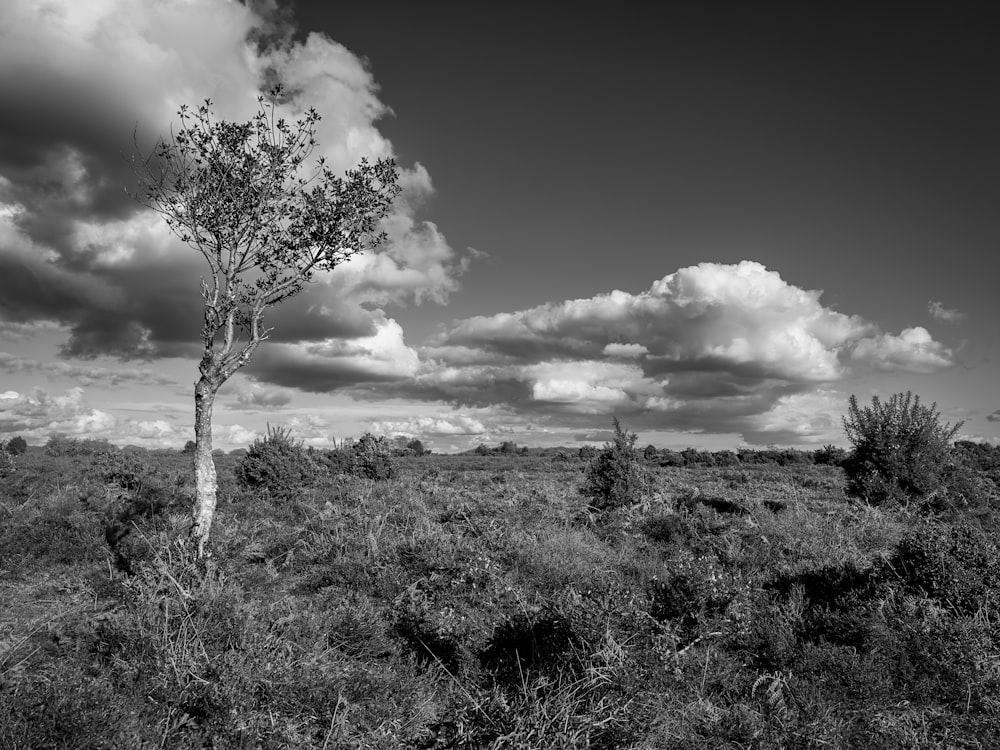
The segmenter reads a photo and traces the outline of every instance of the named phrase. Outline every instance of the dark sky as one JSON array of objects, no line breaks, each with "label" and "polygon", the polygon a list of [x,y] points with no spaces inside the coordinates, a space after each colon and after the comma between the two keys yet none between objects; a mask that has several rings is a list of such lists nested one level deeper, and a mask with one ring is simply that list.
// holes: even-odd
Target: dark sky
[{"label": "dark sky", "polygon": [[[643,289],[650,279],[699,261],[737,262],[747,257],[779,270],[790,283],[827,290],[833,303],[891,326],[904,325],[912,313],[895,293],[903,276],[918,306],[930,297],[988,302],[998,266],[998,230],[994,207],[1000,204],[1000,97],[995,96],[995,76],[1000,67],[1000,10],[993,4],[950,4],[676,3],[299,2],[295,6],[301,32],[321,30],[369,60],[384,100],[396,114],[379,125],[405,161],[418,160],[430,170],[438,195],[427,211],[455,244],[490,252],[489,272],[470,274],[452,305],[457,312],[467,297],[480,313],[509,309],[514,282],[517,302],[526,304],[592,294],[613,285],[629,290]],[[941,272],[941,265],[965,265],[966,273]]]}]

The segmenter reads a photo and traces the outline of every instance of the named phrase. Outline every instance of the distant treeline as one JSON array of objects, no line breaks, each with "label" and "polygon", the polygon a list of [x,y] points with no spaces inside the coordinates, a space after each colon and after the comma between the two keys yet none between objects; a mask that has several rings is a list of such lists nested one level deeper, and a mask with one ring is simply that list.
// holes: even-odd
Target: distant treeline
[{"label": "distant treeline", "polygon": [[[689,448],[679,451],[647,445],[640,453],[648,463],[666,467],[761,465],[787,466],[808,464],[827,465],[839,465],[849,456],[849,451],[833,445],[828,445],[812,450],[777,448],[725,450],[712,451]],[[546,457],[555,460],[577,459],[588,461],[597,454],[598,448],[588,445],[575,449],[562,447],[531,448],[516,445],[513,441],[506,441],[494,447],[480,445],[465,454],[481,455]],[[985,472],[1000,472],[1000,446],[968,441],[957,441],[953,447],[956,459],[974,470]]]}]

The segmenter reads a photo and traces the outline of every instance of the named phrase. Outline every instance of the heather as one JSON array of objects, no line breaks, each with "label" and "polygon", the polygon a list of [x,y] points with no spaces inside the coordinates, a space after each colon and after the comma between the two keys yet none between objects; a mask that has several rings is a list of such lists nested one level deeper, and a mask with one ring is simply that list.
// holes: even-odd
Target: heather
[{"label": "heather", "polygon": [[275,431],[243,455],[219,456],[219,503],[210,556],[200,559],[185,539],[193,504],[193,457],[180,451],[121,450],[100,442],[63,440],[17,454],[0,492],[0,748],[24,748],[917,748],[996,747],[1000,741],[999,548],[996,539],[997,449],[962,442],[950,450],[975,481],[945,504],[871,501],[851,495],[839,451],[640,451],[626,430],[602,451],[487,449],[472,455],[387,455],[375,438],[349,453],[306,450]]}]

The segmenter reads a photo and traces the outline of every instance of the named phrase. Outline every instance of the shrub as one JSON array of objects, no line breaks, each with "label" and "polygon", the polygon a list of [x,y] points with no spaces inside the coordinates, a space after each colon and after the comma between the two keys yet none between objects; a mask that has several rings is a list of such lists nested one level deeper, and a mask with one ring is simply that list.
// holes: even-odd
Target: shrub
[{"label": "shrub", "polygon": [[886,565],[898,574],[907,589],[935,600],[945,606],[966,614],[976,613],[982,606],[996,605],[1000,597],[1000,549],[990,534],[967,521],[953,525],[928,523],[908,534],[897,545],[894,554]]},{"label": "shrub", "polygon": [[814,463],[818,465],[830,465],[839,466],[847,456],[847,451],[831,444],[827,444],[821,448],[814,451],[813,456]]},{"label": "shrub", "polygon": [[354,472],[359,475],[377,481],[391,479],[396,473],[396,467],[393,461],[389,444],[383,435],[378,437],[366,432],[352,447],[356,459],[354,467]]},{"label": "shrub", "polygon": [[4,447],[5,451],[11,455],[20,455],[25,453],[27,449],[27,444],[23,437],[19,436],[15,436],[8,441]]},{"label": "shrub", "polygon": [[290,497],[312,482],[316,473],[316,467],[301,444],[291,440],[290,429],[272,428],[268,424],[268,432],[265,437],[256,439],[235,469],[236,482],[245,489],[263,490],[275,498]]},{"label": "shrub", "polygon": [[185,444],[182,450],[182,454],[188,454],[192,455],[195,453],[197,445],[195,441],[189,439]]},{"label": "shrub", "polygon": [[110,449],[94,454],[92,461],[92,470],[107,484],[138,495],[152,483],[161,484],[163,479],[144,456],[131,452],[127,452],[116,449]]},{"label": "shrub", "polygon": [[85,456],[91,456],[97,453],[115,449],[107,440],[83,439],[75,439],[59,434],[52,434],[46,444],[45,453],[51,457],[68,456],[76,457]]},{"label": "shrub", "polygon": [[15,465],[14,454],[7,450],[4,444],[0,442],[0,478],[4,478],[15,472]]},{"label": "shrub", "polygon": [[949,444],[962,425],[942,425],[934,403],[930,408],[921,404],[919,397],[908,392],[893,395],[886,403],[874,396],[870,407],[860,408],[855,396],[850,396],[848,415],[843,418],[844,429],[854,448],[843,464],[848,477],[847,494],[864,499],[871,505],[896,504],[907,506],[913,502],[925,504],[947,494],[949,473],[953,473],[953,461]]},{"label": "shrub", "polygon": [[635,447],[637,435],[623,430],[616,417],[613,421],[615,433],[613,440],[605,445],[588,464],[585,483],[581,491],[585,496],[590,498],[590,507],[597,509],[615,508],[637,503],[647,486],[647,477],[640,454]]},{"label": "shrub", "polygon": [[352,447],[350,448],[340,448],[327,451],[321,454],[321,459],[325,462],[327,471],[333,476],[342,475],[352,475],[355,473],[357,461],[356,455]]},{"label": "shrub", "polygon": [[505,455],[515,455],[518,451],[518,447],[514,441],[509,441],[509,440],[501,443],[498,450],[500,454]]}]

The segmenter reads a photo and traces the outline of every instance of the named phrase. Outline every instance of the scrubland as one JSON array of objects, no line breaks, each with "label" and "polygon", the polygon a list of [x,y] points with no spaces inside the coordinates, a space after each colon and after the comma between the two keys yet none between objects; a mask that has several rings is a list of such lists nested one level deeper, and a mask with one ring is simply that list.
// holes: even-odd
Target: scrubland
[{"label": "scrubland", "polygon": [[873,508],[845,497],[843,469],[836,465],[661,466],[648,462],[650,482],[637,503],[599,509],[580,493],[586,462],[571,456],[426,456],[401,459],[395,477],[380,481],[330,472],[305,486],[271,494],[235,483],[236,457],[219,457],[221,491],[209,558],[197,560],[185,540],[192,501],[191,457],[177,452],[133,452],[77,447],[54,456],[30,447],[0,491],[0,748],[960,748],[1000,748],[1000,551],[996,542],[995,485],[984,481],[985,501],[932,516],[902,507]]}]

